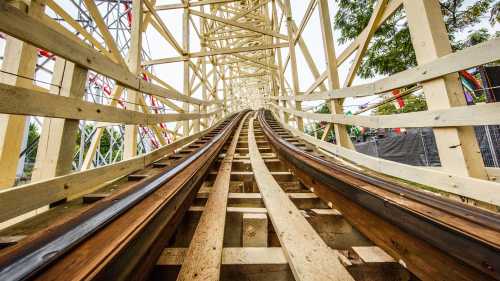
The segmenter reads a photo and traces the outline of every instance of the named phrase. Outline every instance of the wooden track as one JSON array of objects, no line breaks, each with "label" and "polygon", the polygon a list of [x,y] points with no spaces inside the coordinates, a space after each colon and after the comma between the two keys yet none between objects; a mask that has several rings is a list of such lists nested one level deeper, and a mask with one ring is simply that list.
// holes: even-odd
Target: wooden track
[{"label": "wooden track", "polygon": [[[354,167],[320,152],[309,144],[295,138],[267,114],[261,113],[243,114],[223,122],[220,126],[176,153],[154,163],[152,168],[130,174],[125,181],[114,183],[114,189],[105,189],[75,201],[64,203],[48,212],[3,231],[5,249],[0,251],[0,274],[3,280],[20,280],[26,276],[38,280],[129,280],[311,280],[433,280],[451,276],[456,280],[494,280],[498,255],[498,216],[438,197],[421,200],[425,196],[403,185],[399,186],[398,196],[391,195],[390,190],[377,189],[385,180],[365,174],[360,178],[348,169]],[[134,207],[120,215],[89,236],[35,267],[23,258],[48,245],[50,241],[114,203],[124,201],[126,195],[145,188],[156,179],[181,166],[190,163],[152,196],[146,197]],[[420,220],[407,219],[408,225],[393,219],[401,216],[397,208],[404,207],[441,224],[441,233],[428,225],[421,228],[438,239],[425,238],[413,225],[419,225]],[[383,213],[368,209],[371,198],[361,194],[357,195],[362,201],[350,198],[342,186],[348,184],[350,190],[362,189],[383,198],[387,204]],[[477,250],[477,255],[456,256],[453,243]],[[326,177],[310,169],[312,158],[322,164],[315,169],[332,169]],[[191,163],[188,159],[204,148],[208,151]],[[14,266],[24,266],[25,270],[12,274],[9,270]],[[475,240],[490,246],[466,246]],[[476,267],[478,262],[490,265],[486,268]],[[189,173],[195,173],[193,180],[186,180]],[[461,237],[469,237],[469,242],[459,242]],[[392,182],[385,189],[400,184]],[[468,216],[461,216],[463,210],[467,210]],[[441,238],[449,243],[439,243]],[[298,157],[307,157],[297,162]]]}]

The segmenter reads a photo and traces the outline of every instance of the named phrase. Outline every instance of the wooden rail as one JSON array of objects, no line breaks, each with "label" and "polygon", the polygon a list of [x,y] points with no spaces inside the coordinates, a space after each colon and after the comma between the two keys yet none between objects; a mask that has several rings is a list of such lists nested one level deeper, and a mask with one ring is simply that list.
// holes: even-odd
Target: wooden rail
[{"label": "wooden rail", "polygon": [[249,122],[248,140],[250,160],[256,181],[267,209],[268,209],[268,214],[277,233],[289,264],[296,280],[337,280],[341,281],[350,280],[354,280],[340,262],[337,254],[329,248],[310,225],[274,179],[261,156],[255,140],[254,129],[254,118],[251,118]]}]

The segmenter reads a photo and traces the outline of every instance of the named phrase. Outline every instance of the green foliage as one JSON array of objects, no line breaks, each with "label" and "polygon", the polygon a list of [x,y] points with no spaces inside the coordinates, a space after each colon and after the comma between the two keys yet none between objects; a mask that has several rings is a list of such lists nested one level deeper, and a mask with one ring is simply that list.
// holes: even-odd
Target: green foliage
[{"label": "green foliage", "polygon": [[454,45],[461,49],[475,45],[486,41],[490,39],[491,37],[487,29],[483,28],[481,28],[481,29],[470,32],[465,40],[458,42]]},{"label": "green foliage", "polygon": [[[416,65],[416,59],[412,44],[408,26],[405,17],[404,10],[400,8],[376,31],[370,45],[362,62],[358,75],[363,78],[369,78],[379,75],[390,75],[407,69]],[[471,27],[480,21],[480,17],[489,10],[492,0],[477,0],[471,5],[465,4],[466,0],[442,0],[440,1],[446,25],[450,34],[450,39],[454,48],[459,49],[465,46],[462,42],[456,42],[455,37],[457,33]],[[339,43],[344,43],[357,37],[360,33],[367,25],[373,12],[375,0],[335,0],[338,4],[339,9],[335,17],[335,27],[340,33]],[[485,36],[483,31],[473,34],[481,39]],[[480,41],[472,40],[471,43],[476,43]]]},{"label": "green foliage", "polygon": [[[29,145],[37,141],[40,136],[40,134],[37,127],[34,123],[30,123],[29,125],[28,138],[27,144]],[[36,158],[37,153],[37,149],[35,148],[32,152],[27,154],[26,161],[29,163],[34,163]]]},{"label": "green foliage", "polygon": [[422,94],[418,94],[414,95],[410,94],[411,95],[404,96],[403,98],[405,105],[404,107],[400,109],[396,107],[395,102],[386,103],[378,107],[374,111],[374,115],[388,115],[393,114],[413,112],[427,110],[427,106],[426,103],[425,98]]},{"label": "green foliage", "polygon": [[[490,23],[491,25],[495,25],[496,23],[500,23],[500,0],[493,4],[492,7],[490,15]],[[498,37],[498,36],[499,35],[495,36]],[[498,31],[497,32],[498,34]]]},{"label": "green foliage", "polygon": [[[104,130],[100,140],[99,151],[102,155],[106,155],[110,149],[111,143],[111,136],[108,130]],[[122,156],[121,153],[119,144],[115,143],[113,147],[112,154],[112,158],[119,157],[116,159],[120,160]],[[76,149],[79,150],[81,141],[81,132],[79,129],[77,133],[76,145]],[[94,126],[91,124],[85,124],[84,128],[87,134],[94,131]],[[112,130],[113,136],[114,134],[114,139],[119,140],[121,139],[118,131]],[[87,152],[85,150],[85,155]]]}]

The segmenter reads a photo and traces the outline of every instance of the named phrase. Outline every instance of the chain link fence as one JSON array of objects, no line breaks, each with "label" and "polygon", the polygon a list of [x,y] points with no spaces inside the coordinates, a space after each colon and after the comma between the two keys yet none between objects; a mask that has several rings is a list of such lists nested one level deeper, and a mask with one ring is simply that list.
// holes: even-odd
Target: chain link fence
[{"label": "chain link fence", "polygon": [[[382,138],[374,137],[368,141],[355,143],[356,150],[365,154],[401,163],[418,166],[439,166],[441,165],[434,135],[431,128],[421,128],[417,129],[410,129],[399,135],[395,135]],[[489,126],[478,126],[474,127],[477,139],[482,155],[484,163],[486,167],[500,167],[500,125],[491,125]]]}]

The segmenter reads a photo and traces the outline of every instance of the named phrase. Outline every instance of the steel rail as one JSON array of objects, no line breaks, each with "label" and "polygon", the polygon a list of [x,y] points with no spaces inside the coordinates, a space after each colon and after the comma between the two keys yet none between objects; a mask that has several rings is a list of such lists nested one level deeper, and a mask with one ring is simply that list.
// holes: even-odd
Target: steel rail
[{"label": "steel rail", "polygon": [[[234,130],[236,124],[239,123],[244,113],[239,113],[228,118],[208,134],[206,138],[212,136],[208,142],[183,159],[177,165],[126,191],[101,202],[62,223],[54,225],[43,231],[38,235],[33,235],[33,238],[10,249],[0,257],[0,280],[10,281],[25,280],[33,278],[52,264],[57,260],[66,255],[78,245],[110,224],[120,216],[136,206],[147,197],[166,186],[197,161],[204,162],[198,164],[199,168],[182,181],[185,184],[189,184],[191,178],[196,178],[195,184],[199,183],[209,166]],[[181,185],[181,187],[168,195],[167,202],[176,195],[185,186]],[[195,176],[196,172],[203,173]]]},{"label": "steel rail", "polygon": [[[297,169],[297,175],[302,179],[306,178],[313,185],[321,186],[326,190],[323,194],[334,192],[365,210],[398,228],[405,234],[416,238],[438,249],[455,260],[457,266],[473,267],[472,273],[481,278],[476,280],[500,279],[500,216],[496,214],[425,192],[414,190],[397,184],[335,163],[321,158],[298,148],[274,132],[272,127],[278,127],[276,121],[271,121],[271,112],[260,111],[258,117],[264,132],[266,136],[277,151],[280,157]],[[403,250],[386,245],[382,247],[389,248],[389,252],[404,256]],[[455,268],[439,268],[444,272],[460,272]],[[409,269],[418,271],[421,277],[429,277],[419,271],[423,269],[414,268],[409,264]],[[396,198],[413,203],[403,205],[392,198]],[[437,266],[436,262],[431,260],[426,264],[430,267]],[[424,206],[430,212],[424,212],[417,207]],[[369,229],[364,229],[363,233],[370,238]],[[449,280],[471,280],[463,277]],[[452,218],[453,224],[446,220],[447,216]],[[347,215],[351,210],[340,210]],[[356,220],[355,217],[346,216],[351,220]],[[383,196],[388,194],[393,196]]]}]

